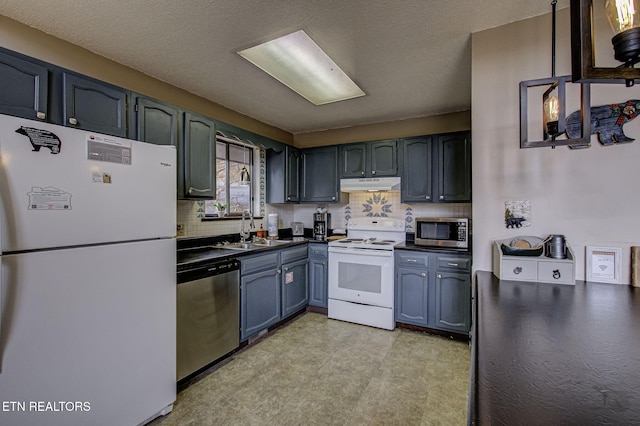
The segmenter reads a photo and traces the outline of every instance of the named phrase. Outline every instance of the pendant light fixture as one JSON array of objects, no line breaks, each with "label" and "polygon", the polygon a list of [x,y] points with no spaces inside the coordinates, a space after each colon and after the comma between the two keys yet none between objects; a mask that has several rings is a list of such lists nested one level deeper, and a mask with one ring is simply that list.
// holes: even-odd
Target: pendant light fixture
[{"label": "pendant light fixture", "polygon": [[251,182],[249,173],[246,167],[246,153],[248,149],[248,148],[244,147],[243,150],[243,166],[240,173],[240,185],[244,186],[248,186]]},{"label": "pendant light fixture", "polygon": [[[595,67],[595,52],[593,20],[595,6],[593,0],[571,0],[570,6],[572,49],[572,74],[574,82],[609,83],[626,83],[627,87],[634,86],[634,80],[640,80],[640,69],[634,68],[634,65],[640,62],[640,0],[605,0],[603,13],[607,16],[614,34],[612,41],[614,58],[623,64],[617,67]],[[602,2],[598,2],[597,6],[601,7]]]},{"label": "pendant light fixture", "polygon": [[[552,0],[552,44],[551,67],[551,77],[542,79],[530,80],[520,82],[520,147],[522,148],[566,146],[585,147],[589,145],[590,135],[590,89],[588,84],[581,84],[581,137],[577,138],[556,139],[566,132],[566,84],[572,81],[571,76],[555,76],[556,30],[556,10],[557,0]],[[548,87],[542,97],[543,141],[528,141],[528,89],[532,87],[540,87],[542,86]]]}]

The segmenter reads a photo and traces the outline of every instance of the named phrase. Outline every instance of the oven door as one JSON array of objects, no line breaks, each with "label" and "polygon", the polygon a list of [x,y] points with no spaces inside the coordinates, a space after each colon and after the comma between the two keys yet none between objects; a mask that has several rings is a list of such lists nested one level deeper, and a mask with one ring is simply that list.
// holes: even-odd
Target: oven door
[{"label": "oven door", "polygon": [[389,250],[362,249],[358,248],[329,247],[328,286],[328,298],[333,299],[378,306],[393,308],[394,300],[394,294],[393,251]]}]

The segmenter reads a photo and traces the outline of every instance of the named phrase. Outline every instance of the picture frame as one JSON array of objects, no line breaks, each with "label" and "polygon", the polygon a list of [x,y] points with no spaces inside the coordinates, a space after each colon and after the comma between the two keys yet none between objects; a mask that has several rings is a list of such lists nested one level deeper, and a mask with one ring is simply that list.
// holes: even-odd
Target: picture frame
[{"label": "picture frame", "polygon": [[622,248],[591,246],[586,246],[586,281],[621,284],[621,268]]}]

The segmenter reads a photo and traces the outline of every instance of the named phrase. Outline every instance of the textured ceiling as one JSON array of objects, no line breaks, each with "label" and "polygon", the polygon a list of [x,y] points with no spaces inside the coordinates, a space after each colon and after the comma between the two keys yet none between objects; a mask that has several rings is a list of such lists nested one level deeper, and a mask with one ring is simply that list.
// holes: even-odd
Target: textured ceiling
[{"label": "textured ceiling", "polygon": [[[229,108],[292,133],[299,133],[468,110],[471,105],[471,33],[550,12],[550,2],[541,0],[255,0],[183,0],[0,0],[0,14],[82,47]],[[235,54],[235,50],[296,30],[303,29],[369,94],[364,97],[316,107]],[[559,0],[558,7],[568,7],[568,0]]]}]

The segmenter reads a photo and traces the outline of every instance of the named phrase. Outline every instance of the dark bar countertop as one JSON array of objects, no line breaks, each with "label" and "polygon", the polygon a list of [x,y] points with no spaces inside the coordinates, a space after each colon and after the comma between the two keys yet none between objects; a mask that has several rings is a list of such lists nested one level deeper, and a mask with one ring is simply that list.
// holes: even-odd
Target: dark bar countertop
[{"label": "dark bar countertop", "polygon": [[499,280],[489,272],[477,272],[475,295],[469,422],[477,425],[640,425],[640,289],[625,285],[605,284],[577,281],[575,285],[566,285]]}]

